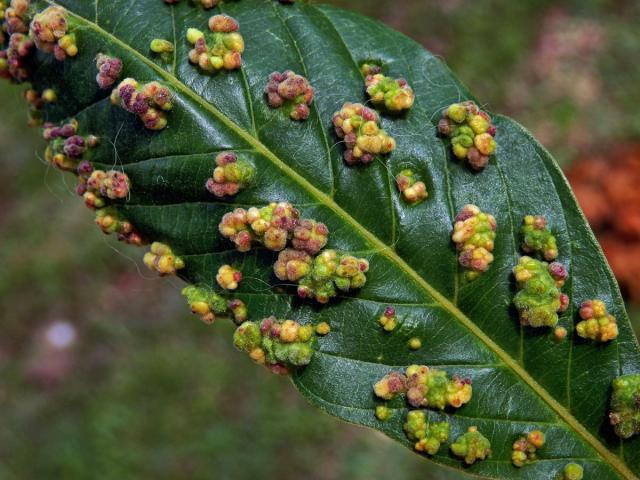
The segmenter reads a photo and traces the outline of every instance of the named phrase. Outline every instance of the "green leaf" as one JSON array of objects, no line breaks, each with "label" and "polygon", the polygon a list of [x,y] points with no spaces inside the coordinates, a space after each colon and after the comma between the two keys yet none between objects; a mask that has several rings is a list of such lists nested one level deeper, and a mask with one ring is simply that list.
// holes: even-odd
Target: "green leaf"
[{"label": "green leaf", "polygon": [[[160,0],[63,0],[75,24],[79,55],[60,63],[39,52],[34,88],[55,88],[60,100],[44,108],[47,121],[77,118],[82,133],[101,137],[92,159],[97,168],[122,168],[132,180],[131,195],[117,206],[145,237],[168,244],[187,264],[179,275],[188,282],[216,286],[215,273],[222,263],[241,265],[245,278],[236,295],[247,303],[253,320],[273,315],[303,322],[330,321],[332,333],[320,339],[312,363],[292,376],[300,392],[319,408],[346,421],[371,427],[412,448],[401,428],[408,408],[402,399],[391,400],[392,417],[387,423],[376,420],[372,384],[391,370],[418,362],[473,379],[473,400],[455,412],[427,412],[430,418],[450,421],[450,443],[474,424],[493,443],[493,457],[466,468],[445,446],[430,460],[480,476],[494,478],[552,478],[570,460],[583,465],[588,479],[636,478],[640,470],[640,438],[621,443],[608,425],[607,414],[611,380],[620,374],[640,372],[639,351],[617,286],[600,249],[555,161],[521,126],[506,117],[496,116],[498,150],[483,173],[474,173],[450,154],[449,144],[435,134],[441,109],[456,101],[474,98],[438,59],[407,38],[374,21],[334,8],[303,4],[283,5],[271,0],[226,1],[216,9],[237,18],[246,43],[242,71],[206,75],[187,62],[186,30],[190,27],[205,29],[210,13],[185,1],[171,7]],[[364,255],[371,263],[366,287],[323,306],[297,299],[293,288],[277,284],[271,269],[276,255],[260,249],[241,255],[216,230],[222,216],[236,206],[264,205],[272,201],[291,201],[305,217],[325,222],[331,231],[329,247]],[[620,335],[616,341],[602,345],[572,339],[556,345],[545,332],[520,327],[511,303],[515,288],[511,272],[519,257],[519,228],[524,214],[545,214],[558,240],[561,261],[569,268],[570,278],[564,289],[572,303],[560,320],[571,332],[579,303],[586,298],[602,298],[619,322]],[[345,103],[366,101],[359,64],[366,60],[382,61],[391,75],[406,78],[417,94],[415,106],[404,116],[382,118],[383,128],[398,141],[390,157],[365,167],[347,167],[341,158],[343,147],[331,130],[331,115]],[[167,128],[159,132],[147,131],[136,117],[113,105],[95,83],[95,55],[103,51],[124,61],[124,75],[142,81],[159,80],[177,95]],[[466,203],[473,203],[497,217],[495,260],[488,272],[472,283],[464,282],[450,237],[454,215]],[[269,73],[289,69],[306,76],[317,92],[307,122],[293,122],[280,111],[269,108],[262,93]],[[257,166],[257,182],[230,201],[217,201],[203,187],[213,168],[215,153],[226,149],[241,152]],[[536,462],[517,470],[511,463],[511,445],[519,435],[535,427],[546,433],[547,443]],[[427,182],[429,199],[410,207],[398,197],[392,174],[411,164]],[[391,335],[382,331],[376,320],[387,305],[393,305],[403,322]],[[175,57],[168,61],[150,52],[149,44],[154,37],[176,42]],[[420,336],[424,347],[413,352],[406,347],[408,338]]]}]

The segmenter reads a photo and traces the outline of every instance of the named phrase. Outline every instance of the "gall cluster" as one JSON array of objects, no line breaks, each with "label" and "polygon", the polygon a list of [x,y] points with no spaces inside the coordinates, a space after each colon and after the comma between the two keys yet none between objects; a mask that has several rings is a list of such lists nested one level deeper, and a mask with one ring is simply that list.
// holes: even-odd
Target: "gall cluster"
[{"label": "gall cluster", "polygon": [[275,108],[283,107],[288,112],[291,119],[296,120],[304,120],[308,119],[310,112],[309,106],[311,105],[314,95],[314,90],[305,77],[288,70],[283,72],[273,72],[269,77],[269,81],[265,88],[265,93],[270,107]]},{"label": "gall cluster", "polygon": [[173,106],[172,102],[173,96],[170,90],[166,87],[155,81],[140,85],[135,79],[127,78],[120,83],[112,92],[111,97],[111,101],[113,105],[118,105],[129,112],[138,115],[147,129],[154,130],[163,130],[167,125],[166,112],[171,110]]},{"label": "gall cluster", "polygon": [[215,15],[210,18],[208,24],[211,33],[206,33],[194,28],[189,28],[187,32],[187,41],[194,46],[188,56],[190,62],[206,72],[214,72],[222,69],[229,70],[235,70],[241,67],[241,56],[245,47],[243,38],[239,32],[239,23],[231,17],[226,15]]},{"label": "gall cluster", "polygon": [[452,239],[459,253],[458,260],[460,265],[467,269],[464,276],[469,280],[475,280],[482,273],[486,272],[494,259],[493,254],[497,226],[495,218],[491,214],[483,213],[477,206],[468,204],[464,206],[455,219]]}]

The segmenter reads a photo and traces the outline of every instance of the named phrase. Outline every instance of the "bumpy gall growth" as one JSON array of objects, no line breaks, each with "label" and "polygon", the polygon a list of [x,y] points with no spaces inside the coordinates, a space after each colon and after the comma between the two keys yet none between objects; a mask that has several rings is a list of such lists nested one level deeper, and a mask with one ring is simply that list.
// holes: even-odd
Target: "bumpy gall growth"
[{"label": "bumpy gall growth", "polygon": [[284,374],[288,373],[291,369],[304,366],[310,362],[314,352],[313,347],[316,339],[313,327],[309,325],[302,325],[292,320],[279,320],[274,317],[264,318],[261,322],[245,322],[238,327],[234,335],[234,345],[240,350],[247,352],[255,362],[269,367],[273,373]]},{"label": "bumpy gall growth", "polygon": [[34,49],[34,41],[28,36],[21,33],[15,33],[10,36],[8,46],[6,50],[0,51],[0,78],[7,78],[19,83],[27,81],[30,77],[32,68],[31,59]]},{"label": "bumpy gall growth", "polygon": [[[128,196],[130,188],[130,182],[128,176],[123,172],[112,170],[107,171],[99,170],[93,170],[86,181],[84,197],[85,201],[92,196],[113,200],[123,199]],[[86,202],[88,207],[92,208],[92,204]]]},{"label": "bumpy gall growth", "polygon": [[121,82],[117,88],[112,91],[111,98],[112,104],[119,106],[131,113],[138,115],[143,122],[146,128],[152,130],[161,130],[167,126],[166,112],[171,110],[173,106],[172,102],[173,96],[170,90],[157,82],[152,82],[142,85],[132,78],[127,78]]},{"label": "bumpy gall growth", "polygon": [[405,169],[396,176],[396,183],[400,192],[405,200],[410,203],[417,203],[427,198],[428,194],[425,183],[418,180],[413,171],[409,169]]},{"label": "bumpy gall growth", "polygon": [[326,246],[328,239],[329,231],[325,224],[309,219],[302,219],[293,230],[292,246],[297,250],[303,251],[311,255],[317,254],[320,250]]},{"label": "bumpy gall growth", "polygon": [[255,169],[252,164],[248,161],[238,157],[234,152],[225,151],[220,153],[216,156],[216,167],[213,172],[213,176],[207,181],[206,186],[207,190],[214,195],[219,198],[236,195],[242,189],[246,188],[253,180],[255,176]]},{"label": "bumpy gall growth", "polygon": [[543,216],[538,216],[528,215],[524,217],[522,229],[521,230],[523,237],[522,249],[525,253],[532,254],[536,253],[541,255],[547,261],[552,261],[556,259],[558,255],[558,250],[556,240],[552,233],[547,227],[547,219]]},{"label": "bumpy gall growth", "polygon": [[494,259],[493,252],[497,226],[495,218],[491,214],[483,213],[477,206],[468,204],[464,206],[455,218],[454,229],[452,235],[452,239],[460,253],[458,258],[460,265],[466,268],[465,277],[470,281],[475,279],[482,273],[487,271]]},{"label": "bumpy gall growth", "polygon": [[540,430],[534,430],[525,436],[522,436],[515,441],[512,447],[512,462],[514,466],[521,467],[536,460],[537,456],[536,454],[537,450],[543,446],[545,442],[545,436]]},{"label": "bumpy gall growth", "polygon": [[227,312],[227,303],[223,298],[210,288],[205,286],[197,286],[192,285],[185,287],[182,291],[182,295],[186,297],[187,301],[191,308],[192,313],[200,316],[203,322],[210,324],[214,322],[216,318],[216,314],[221,314]]},{"label": "bumpy gall growth", "polygon": [[312,298],[321,303],[328,303],[331,298],[337,296],[337,291],[348,292],[355,289],[360,289],[366,282],[366,273],[370,267],[367,259],[357,258],[348,254],[340,253],[334,250],[324,250],[315,257],[309,273],[299,280],[297,293],[300,298]]},{"label": "bumpy gall growth", "polygon": [[341,110],[335,113],[332,120],[337,136],[345,141],[346,147],[344,154],[345,161],[349,166],[360,163],[365,164],[371,163],[376,155],[389,153],[395,149],[396,145],[395,140],[380,128],[380,118],[376,112],[358,103],[345,103]]},{"label": "bumpy gall growth", "polygon": [[514,298],[514,304],[518,310],[521,324],[535,328],[542,327],[554,327],[558,321],[558,313],[565,311],[568,306],[569,298],[558,289],[564,284],[567,277],[566,269],[560,264],[556,262],[550,264],[525,256],[520,259],[518,264],[513,270],[519,291]]},{"label": "bumpy gall growth", "polygon": [[274,203],[260,209],[253,207],[247,210],[239,208],[224,215],[219,225],[219,230],[222,235],[234,242],[239,252],[246,252],[250,250],[252,242],[262,243],[268,249],[275,251],[280,251],[284,249],[287,243],[299,221],[299,213],[289,202]]},{"label": "bumpy gall growth", "polygon": [[214,72],[222,69],[233,70],[240,68],[241,64],[241,55],[245,49],[243,37],[238,33],[239,25],[235,19],[226,15],[215,15],[208,20],[209,28],[212,33],[205,33],[194,28],[188,28],[187,41],[195,46],[189,53],[189,61],[193,64],[198,65],[204,72]]},{"label": "bumpy gall growth", "polygon": [[161,54],[164,53],[172,53],[175,48],[173,43],[167,40],[163,39],[156,38],[151,41],[149,47],[152,52]]},{"label": "bumpy gall growth", "polygon": [[284,249],[279,255],[277,260],[274,265],[274,273],[279,280],[293,282],[297,282],[308,274],[311,270],[313,262],[313,258],[305,252],[293,249]]},{"label": "bumpy gall growth", "polygon": [[399,113],[403,111],[408,110],[412,107],[415,99],[415,94],[412,88],[410,87],[405,79],[394,79],[386,76],[381,73],[368,74],[365,79],[366,90],[371,99],[372,103],[377,107],[381,107],[392,113]]},{"label": "bumpy gall growth", "polygon": [[105,207],[97,210],[95,220],[96,225],[106,234],[116,233],[118,240],[136,246],[140,246],[145,244],[144,240],[129,221],[123,218],[121,213],[116,209],[112,207]]},{"label": "bumpy gall growth", "polygon": [[379,397],[385,400],[390,400],[400,393],[406,393],[407,402],[414,408],[425,407],[443,410],[448,406],[455,408],[459,408],[470,401],[472,396],[471,379],[462,379],[456,375],[449,379],[447,372],[423,366],[411,365],[406,370],[405,374],[393,371],[374,385],[374,393]]},{"label": "bumpy gall growth", "polygon": [[68,33],[67,13],[64,8],[56,6],[51,6],[36,15],[30,25],[30,35],[34,40],[36,47],[40,50],[47,53],[53,53],[56,59],[61,61],[67,58],[76,56],[78,52],[75,35]]},{"label": "bumpy gall growth", "polygon": [[568,463],[563,469],[562,473],[561,480],[583,480],[584,470],[581,465],[574,463]]},{"label": "bumpy gall growth", "polygon": [[[89,149],[95,148],[99,143],[98,138],[92,135],[82,136],[77,134],[78,126],[78,122],[74,119],[65,124],[60,127],[50,123],[45,124],[43,128],[43,138],[48,144],[45,153],[45,158],[47,162],[60,169],[70,171],[76,171],[81,161],[85,156]],[[80,176],[81,183],[84,177]]]},{"label": "bumpy gall growth", "polygon": [[483,460],[491,455],[491,445],[489,440],[481,434],[475,426],[469,427],[468,431],[457,439],[451,446],[451,450],[455,455],[464,459],[465,463],[470,465],[474,463],[478,460]]},{"label": "bumpy gall growth", "polygon": [[406,421],[403,426],[406,436],[410,441],[415,442],[414,447],[416,451],[434,455],[439,451],[441,444],[448,442],[449,432],[449,426],[448,422],[436,422],[432,423],[427,421],[425,413],[420,410],[414,410],[408,412]]},{"label": "bumpy gall growth", "polygon": [[241,299],[235,299],[228,302],[228,307],[232,314],[234,322],[239,325],[246,321],[248,317],[248,309],[246,305]]},{"label": "bumpy gall growth", "polygon": [[391,306],[387,306],[382,315],[379,317],[378,322],[382,327],[385,331],[390,332],[394,330],[398,324],[398,320],[396,316],[396,310]]},{"label": "bumpy gall growth", "polygon": [[375,411],[375,415],[378,420],[382,421],[386,421],[390,418],[391,412],[389,408],[385,406],[379,405],[377,405]]},{"label": "bumpy gall growth", "polygon": [[157,272],[162,276],[169,275],[174,275],[185,266],[184,262],[180,257],[176,256],[168,245],[159,242],[155,242],[151,244],[150,252],[145,253],[143,260],[146,266],[150,269]]},{"label": "bumpy gall growth", "polygon": [[238,270],[229,265],[224,265],[220,267],[216,276],[216,281],[220,287],[226,290],[233,290],[238,289],[239,283],[242,279],[242,273]]},{"label": "bumpy gall growth", "polygon": [[98,70],[98,73],[96,77],[96,82],[101,89],[107,89],[113,86],[120,76],[123,67],[123,63],[119,58],[111,57],[100,52],[96,57],[96,66]]},{"label": "bumpy gall growth", "polygon": [[321,322],[317,324],[315,328],[316,334],[320,336],[324,336],[329,334],[331,330],[329,323],[325,322]]},{"label": "bumpy gall growth", "polygon": [[594,340],[598,342],[606,342],[617,338],[618,334],[618,328],[616,320],[614,316],[608,313],[604,302],[597,299],[583,301],[581,305],[579,313],[582,320],[576,326],[576,332],[580,337]]},{"label": "bumpy gall growth", "polygon": [[466,159],[473,170],[481,170],[485,168],[491,155],[495,152],[497,144],[494,138],[496,129],[487,113],[479,109],[475,103],[470,101],[453,104],[443,111],[443,117],[440,121],[438,127],[439,133],[450,138],[454,155],[460,159]]},{"label": "bumpy gall growth", "polygon": [[0,13],[3,13],[0,17],[4,19],[5,22],[3,26],[7,33],[10,35],[17,33],[27,33],[29,29],[30,0],[11,0],[10,6],[6,7],[6,2],[0,2]]},{"label": "bumpy gall growth", "polygon": [[286,112],[288,112],[291,119],[296,120],[306,120],[309,116],[310,112],[309,107],[313,101],[314,91],[306,78],[288,70],[283,72],[274,72],[269,76],[269,80],[265,88],[265,93],[267,97],[269,105],[273,108],[277,108],[284,107]]},{"label": "bumpy gall growth", "polygon": [[623,439],[627,439],[640,433],[640,374],[631,374],[618,377],[612,383],[611,411],[609,415],[610,424],[613,425],[616,434]]}]

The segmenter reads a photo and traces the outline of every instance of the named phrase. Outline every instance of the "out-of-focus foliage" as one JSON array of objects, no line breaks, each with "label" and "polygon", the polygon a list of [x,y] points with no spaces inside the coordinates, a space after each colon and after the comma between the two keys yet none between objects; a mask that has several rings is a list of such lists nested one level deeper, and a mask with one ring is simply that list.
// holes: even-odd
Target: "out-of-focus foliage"
[{"label": "out-of-focus foliage", "polygon": [[[138,254],[89,227],[93,217],[75,198],[72,187],[58,171],[44,171],[36,156],[44,148],[36,133],[25,130],[26,112],[17,87],[0,86],[2,117],[0,124],[0,201],[0,398],[0,479],[83,478],[153,478],[221,478],[342,479],[424,479],[425,463],[405,449],[367,431],[339,423],[306,404],[285,379],[278,380],[257,369],[230,346],[231,327],[220,322],[212,332],[189,315],[178,292],[180,283],[160,279],[131,267]],[[636,1],[468,0],[336,0],[330,1],[383,19],[444,56],[457,75],[496,111],[508,113],[524,123],[561,159],[579,158],[581,154],[640,137],[639,91],[640,6]],[[610,227],[611,209],[600,227],[608,254],[629,237]]]}]

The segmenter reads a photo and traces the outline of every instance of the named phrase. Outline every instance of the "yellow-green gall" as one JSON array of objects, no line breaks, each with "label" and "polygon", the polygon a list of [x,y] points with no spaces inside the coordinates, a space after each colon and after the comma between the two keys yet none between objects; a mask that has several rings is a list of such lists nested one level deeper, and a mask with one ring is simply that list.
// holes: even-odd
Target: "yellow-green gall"
[{"label": "yellow-green gall", "polygon": [[567,278],[567,271],[562,265],[556,262],[550,264],[525,256],[520,258],[519,262],[513,270],[517,285],[519,291],[514,298],[513,302],[519,313],[521,325],[530,326],[535,328],[544,327],[555,327],[558,322],[558,313],[566,310],[569,300],[567,296],[561,292],[559,288]]},{"label": "yellow-green gall", "polygon": [[180,257],[176,256],[168,245],[158,242],[153,242],[150,248],[150,251],[146,253],[143,259],[145,265],[150,269],[157,272],[162,276],[169,275],[175,275],[177,271],[185,267],[184,261]]},{"label": "yellow-green gall", "polygon": [[242,273],[230,265],[222,265],[219,269],[216,278],[217,284],[222,288],[226,290],[233,290],[238,289],[239,283],[242,279]]},{"label": "yellow-green gall", "polygon": [[279,320],[274,317],[264,318],[261,322],[245,322],[239,326],[234,335],[234,343],[237,348],[248,353],[252,359],[258,363],[268,366],[273,373],[282,374],[288,373],[291,369],[307,365],[311,360],[314,350],[313,346],[316,340],[314,331],[311,326],[303,326],[292,320]]},{"label": "yellow-green gall", "polygon": [[495,139],[496,129],[487,113],[479,109],[475,103],[470,101],[460,103],[452,104],[442,112],[443,118],[439,121],[438,129],[439,133],[450,138],[453,152],[457,158],[466,159],[473,170],[483,170],[489,162],[489,156],[495,152],[497,145]]},{"label": "yellow-green gall", "polygon": [[391,412],[389,408],[385,406],[380,405],[376,407],[375,411],[375,415],[378,420],[382,421],[386,421],[390,418]]},{"label": "yellow-green gall", "polygon": [[597,298],[584,301],[581,305],[579,312],[581,320],[576,326],[576,332],[581,338],[590,339],[599,342],[608,342],[618,337],[618,329],[617,322],[614,316],[608,313],[605,303]]},{"label": "yellow-green gall", "polygon": [[446,422],[428,422],[425,413],[420,410],[413,410],[408,412],[406,421],[403,426],[407,438],[414,443],[414,449],[419,452],[423,452],[434,456],[439,450],[442,443],[448,442],[449,432],[449,424]]},{"label": "yellow-green gall", "polygon": [[203,322],[210,324],[214,322],[216,318],[216,314],[220,314],[227,311],[227,306],[226,302],[223,298],[210,288],[205,286],[197,286],[191,285],[186,287],[182,291],[182,295],[185,296],[193,314],[200,316]]},{"label": "yellow-green gall", "polygon": [[618,377],[612,382],[611,410],[609,414],[609,419],[610,423],[614,428],[616,434],[623,439],[627,439],[640,433],[640,374],[631,374]]},{"label": "yellow-green gall", "polygon": [[410,203],[416,203],[421,201],[428,197],[428,193],[424,182],[418,180],[414,172],[409,169],[405,169],[396,176],[396,183],[400,192],[405,200]]},{"label": "yellow-green gall", "polygon": [[345,103],[341,110],[334,114],[332,120],[336,134],[340,139],[344,139],[346,149],[343,156],[345,161],[348,165],[363,164],[368,164],[372,162],[376,155],[384,155],[393,151],[396,146],[395,140],[380,128],[380,118],[376,112],[359,103]]},{"label": "yellow-green gall", "polygon": [[455,375],[451,378],[443,371],[419,365],[410,365],[404,373],[392,371],[374,385],[374,392],[380,399],[390,400],[399,394],[406,394],[407,403],[415,408],[424,407],[442,410],[448,406],[459,408],[470,401],[472,396],[471,379],[463,379]]},{"label": "yellow-green gall", "polygon": [[330,333],[331,329],[329,323],[325,322],[319,322],[321,323],[317,324],[315,330],[317,335],[324,336]]},{"label": "yellow-green gall", "polygon": [[297,292],[300,298],[311,298],[320,303],[328,303],[330,299],[336,297],[339,291],[346,292],[356,289],[360,289],[366,282],[366,273],[370,267],[367,260],[363,258],[357,258],[351,255],[338,252],[334,250],[324,250],[315,257],[308,273],[299,280]]},{"label": "yellow-green gall", "polygon": [[487,458],[491,455],[491,444],[489,440],[481,434],[475,426],[471,426],[466,433],[459,437],[451,446],[451,450],[453,454],[464,459],[465,463],[470,465],[479,460],[483,460]]},{"label": "yellow-green gall", "polygon": [[536,451],[545,444],[545,438],[544,433],[539,430],[533,430],[526,435],[518,438],[514,443],[512,447],[512,462],[514,466],[521,467],[536,460],[537,456]]},{"label": "yellow-green gall", "polygon": [[155,53],[169,53],[173,52],[175,48],[173,43],[167,40],[161,39],[156,38],[151,41],[150,46],[150,50]]},{"label": "yellow-green gall", "polygon": [[528,254],[539,254],[547,261],[552,261],[556,259],[558,255],[558,249],[556,239],[547,227],[547,219],[543,216],[539,216],[528,215],[524,217],[523,224],[521,231],[523,237],[522,250]]},{"label": "yellow-green gall", "polygon": [[407,344],[410,350],[417,350],[421,348],[422,347],[422,343],[419,337],[413,337],[408,340]]},{"label": "yellow-green gall", "polygon": [[394,330],[398,324],[398,320],[396,316],[396,311],[392,306],[388,306],[380,317],[379,316],[378,322],[386,332],[390,332]]},{"label": "yellow-green gall", "polygon": [[383,108],[392,113],[399,113],[410,109],[413,105],[415,98],[415,94],[413,90],[403,78],[396,79],[386,76],[381,73],[368,74],[365,79],[366,90],[373,104],[377,107]]},{"label": "yellow-green gall", "polygon": [[467,269],[464,276],[470,281],[476,279],[479,275],[488,270],[494,259],[493,253],[497,224],[493,215],[482,212],[478,206],[470,204],[464,206],[455,218],[452,239],[460,253],[458,259],[460,265]]},{"label": "yellow-green gall", "polygon": [[249,161],[238,157],[234,152],[227,151],[217,154],[215,161],[216,166],[213,172],[213,176],[207,180],[206,185],[207,190],[219,198],[236,195],[240,190],[245,188],[250,185],[255,177],[255,168]]},{"label": "yellow-green gall", "polygon": [[563,468],[561,480],[583,480],[584,470],[581,465],[574,463],[569,463]]}]

